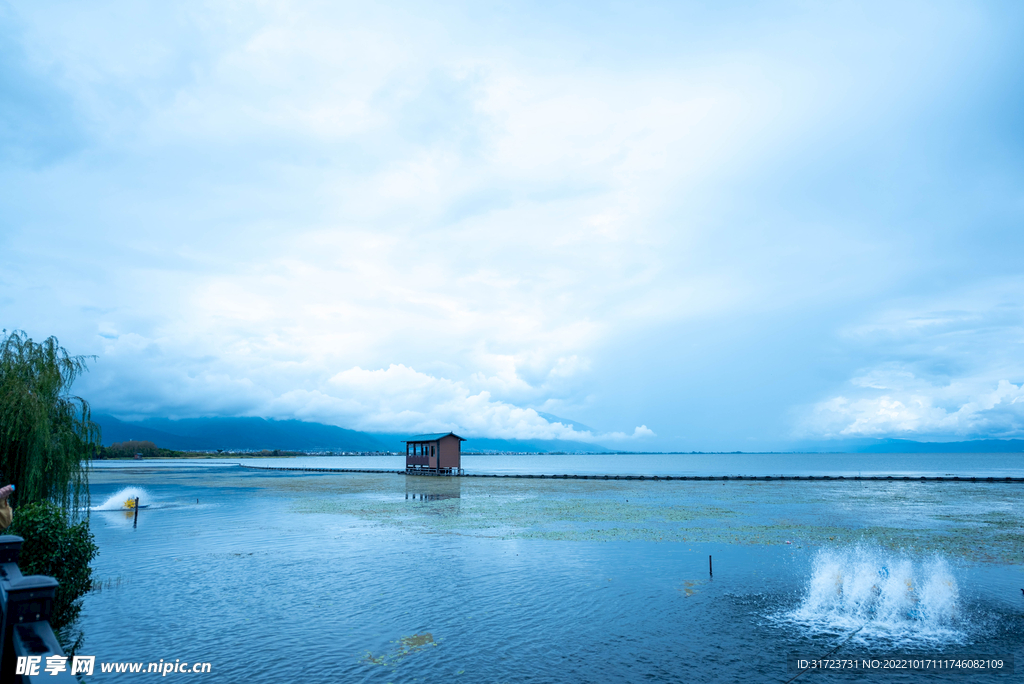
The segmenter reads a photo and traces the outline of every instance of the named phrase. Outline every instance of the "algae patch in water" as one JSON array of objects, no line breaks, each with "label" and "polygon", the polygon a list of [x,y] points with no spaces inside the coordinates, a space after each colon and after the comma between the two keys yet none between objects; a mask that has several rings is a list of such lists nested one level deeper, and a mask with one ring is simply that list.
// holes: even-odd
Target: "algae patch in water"
[{"label": "algae patch in water", "polygon": [[397,641],[389,642],[395,645],[392,649],[383,654],[376,656],[369,651],[362,657],[361,662],[378,665],[394,667],[405,658],[412,654],[438,645],[430,632],[400,637]]},{"label": "algae patch in water", "polygon": [[917,483],[856,483],[848,482],[724,483],[717,487],[703,482],[654,482],[585,480],[453,479],[449,481],[369,475],[365,477],[295,478],[287,481],[294,495],[293,512],[342,514],[410,532],[575,542],[638,541],[672,543],[725,543],[745,545],[775,545],[793,541],[793,547],[855,542],[874,543],[887,548],[943,553],[973,562],[1024,563],[1024,545],[1019,534],[1024,527],[1024,508],[1017,493],[1003,485],[960,485],[954,488]]},{"label": "algae patch in water", "polygon": [[[405,486],[389,495],[375,488],[380,482],[374,478],[370,491],[355,496],[351,481],[336,496],[305,497],[292,503],[296,512],[348,514],[371,522],[419,532],[558,541],[721,542],[746,545],[774,545],[792,541],[795,546],[846,542],[872,542],[888,548],[947,553],[952,556],[986,562],[1021,562],[1024,558],[1019,532],[1024,521],[1020,503],[999,487],[940,490],[916,484],[857,486],[847,483],[794,483],[766,486],[747,484],[711,487],[703,483],[607,483],[600,481],[475,481],[447,484],[455,499],[424,501],[398,499],[394,494],[406,495]],[[922,509],[907,517],[904,500],[919,492]]]},{"label": "algae patch in water", "polygon": [[684,596],[684,598],[688,598],[699,592],[698,587],[707,583],[707,580],[685,580],[679,590]]}]

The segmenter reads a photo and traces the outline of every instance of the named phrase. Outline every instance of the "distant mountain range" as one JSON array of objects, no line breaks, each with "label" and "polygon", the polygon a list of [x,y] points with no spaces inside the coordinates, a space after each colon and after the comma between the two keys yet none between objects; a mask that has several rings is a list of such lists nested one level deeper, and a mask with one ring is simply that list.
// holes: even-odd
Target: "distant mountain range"
[{"label": "distant mountain range", "polygon": [[856,451],[862,453],[1001,453],[1024,452],[1024,440],[999,440],[991,439],[953,442],[921,442],[897,439],[886,439],[874,444],[863,445]]},{"label": "distant mountain range", "polygon": [[[413,435],[406,433],[367,433],[319,423],[291,420],[269,420],[261,418],[198,418],[177,420],[154,418],[133,422],[123,421],[107,414],[94,414],[94,420],[102,427],[102,443],[106,445],[131,440],[151,441],[159,447],[176,450],[271,450],[357,452],[378,451],[403,451],[403,440]],[[1024,453],[1024,440],[979,440],[952,442],[922,442],[898,439],[855,440],[810,446],[800,450],[813,452],[883,453]],[[600,445],[566,440],[471,438],[462,446],[465,452],[497,451],[546,453],[555,452],[615,452]],[[577,431],[589,430],[585,425],[546,415],[546,419],[573,425]]]},{"label": "distant mountain range", "polygon": [[320,450],[343,451],[374,451],[395,450],[368,434],[329,425],[292,420],[268,420],[261,418],[200,418],[176,420],[153,418],[135,422],[126,422],[108,415],[96,415],[93,419],[101,425],[103,445],[130,440],[144,440],[153,442],[159,447],[177,450],[271,450],[275,449],[305,451]]},{"label": "distant mountain range", "polygon": [[[106,414],[96,414],[92,417],[101,427],[104,446],[131,440],[150,441],[159,447],[176,450],[279,450],[352,452],[381,451],[403,451],[402,440],[411,437],[410,433],[366,433],[324,424],[294,420],[268,420],[261,418],[199,418],[175,420],[157,417],[128,423]],[[483,451],[555,452],[608,451],[603,446],[567,440],[516,440],[472,438],[463,445],[466,452]]]}]

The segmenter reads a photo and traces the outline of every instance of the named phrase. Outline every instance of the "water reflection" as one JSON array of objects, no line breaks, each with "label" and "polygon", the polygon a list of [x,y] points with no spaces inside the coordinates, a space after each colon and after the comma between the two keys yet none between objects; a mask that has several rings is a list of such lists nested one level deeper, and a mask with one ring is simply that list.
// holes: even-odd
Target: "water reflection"
[{"label": "water reflection", "polygon": [[96,511],[91,515],[95,518],[99,518],[112,527],[119,528],[129,527],[138,528],[138,514],[133,510],[124,510],[122,511]]},{"label": "water reflection", "polygon": [[429,501],[436,501],[461,498],[461,477],[406,476],[405,481],[406,490],[405,495],[406,500]]}]

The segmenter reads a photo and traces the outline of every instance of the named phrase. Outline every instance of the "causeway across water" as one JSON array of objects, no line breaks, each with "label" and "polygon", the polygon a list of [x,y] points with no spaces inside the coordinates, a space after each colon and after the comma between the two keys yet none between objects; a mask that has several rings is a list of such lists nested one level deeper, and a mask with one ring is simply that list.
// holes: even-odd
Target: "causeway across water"
[{"label": "causeway across water", "polygon": [[261,470],[336,473],[357,473],[402,474],[412,476],[543,479],[626,480],[655,481],[856,481],[958,482],[1024,483],[1024,477],[970,477],[948,476],[858,476],[799,475],[760,475],[756,476],[738,475],[709,476],[691,475],[656,476],[643,475],[518,474],[463,473],[459,474],[435,473],[424,470],[335,468],[283,467],[259,466],[236,464],[243,468]]}]

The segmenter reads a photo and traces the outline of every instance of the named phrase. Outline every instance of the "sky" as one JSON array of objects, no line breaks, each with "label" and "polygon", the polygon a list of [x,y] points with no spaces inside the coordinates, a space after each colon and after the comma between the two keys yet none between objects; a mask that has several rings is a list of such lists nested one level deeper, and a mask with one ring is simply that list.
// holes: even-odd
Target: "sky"
[{"label": "sky", "polygon": [[123,418],[245,416],[315,421],[371,432],[448,431],[472,437],[571,439],[627,450],[778,450],[882,438],[948,441],[1024,437],[1024,46],[1024,5],[1013,2],[688,3],[684,2],[69,2],[0,0],[0,327],[41,339],[53,335],[72,353],[96,356],[74,389],[98,410]]}]

